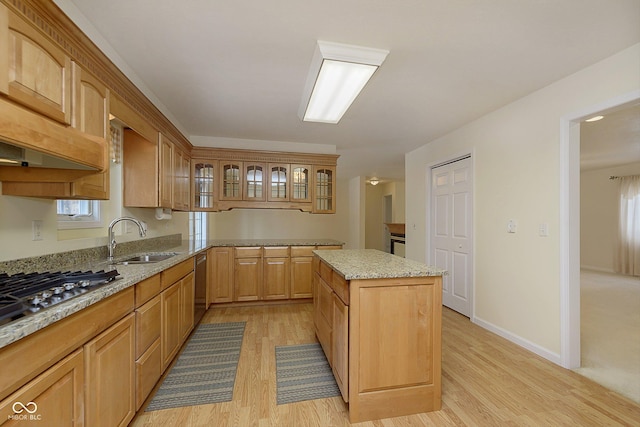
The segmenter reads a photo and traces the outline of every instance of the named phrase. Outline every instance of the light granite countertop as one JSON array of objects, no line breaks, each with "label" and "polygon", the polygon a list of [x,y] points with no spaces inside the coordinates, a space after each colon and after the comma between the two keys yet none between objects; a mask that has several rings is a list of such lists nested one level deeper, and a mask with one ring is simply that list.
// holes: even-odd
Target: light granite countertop
[{"label": "light granite countertop", "polygon": [[442,269],[373,249],[317,250],[313,252],[347,280],[360,279],[378,279],[412,277],[438,276],[447,274],[446,270]]},{"label": "light granite countertop", "polygon": [[[1,263],[9,274],[21,271],[46,271],[91,270],[96,271],[117,269],[119,278],[101,287],[50,307],[0,326],[0,349],[41,329],[121,291],[147,278],[159,273],[212,247],[223,246],[318,246],[343,245],[339,241],[328,239],[239,239],[196,241],[174,240],[162,242],[162,247],[152,246],[141,246],[143,241],[136,241],[133,251],[116,255],[115,262],[140,253],[176,253],[176,255],[159,262],[144,264],[111,264],[106,261],[106,246],[96,251],[101,257],[90,259],[94,254],[87,255],[85,251],[77,251],[78,256],[74,251],[62,254],[52,254],[52,260],[46,256]],[[60,258],[77,261],[67,264],[60,264]],[[57,263],[58,269],[52,269],[52,263]],[[9,267],[15,264],[15,271]]]}]

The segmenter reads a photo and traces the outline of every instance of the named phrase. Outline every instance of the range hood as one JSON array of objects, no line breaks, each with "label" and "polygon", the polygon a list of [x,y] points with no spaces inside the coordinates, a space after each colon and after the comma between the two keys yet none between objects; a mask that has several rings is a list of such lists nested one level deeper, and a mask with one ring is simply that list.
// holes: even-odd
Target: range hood
[{"label": "range hood", "polygon": [[0,141],[0,166],[35,167],[59,169],[90,170],[96,170],[94,168],[50,155],[30,149],[13,145]]}]

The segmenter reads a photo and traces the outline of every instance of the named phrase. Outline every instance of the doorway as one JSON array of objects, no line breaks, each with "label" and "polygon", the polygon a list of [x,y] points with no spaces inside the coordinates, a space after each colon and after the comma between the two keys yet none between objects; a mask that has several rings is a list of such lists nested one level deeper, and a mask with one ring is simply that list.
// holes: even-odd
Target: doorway
[{"label": "doorway", "polygon": [[448,274],[443,277],[443,305],[452,309],[468,317],[472,316],[473,274],[473,209],[472,205],[473,197],[473,177],[471,156],[469,155],[431,167],[430,211],[429,224],[430,259],[433,264],[448,271]]},{"label": "doorway", "polygon": [[560,221],[561,225],[560,240],[561,311],[561,365],[572,370],[581,366],[581,357],[580,339],[581,335],[580,322],[581,317],[580,308],[580,194],[580,122],[602,111],[609,111],[640,102],[640,91],[634,91],[612,99],[603,103],[563,117],[561,121],[561,150]]}]

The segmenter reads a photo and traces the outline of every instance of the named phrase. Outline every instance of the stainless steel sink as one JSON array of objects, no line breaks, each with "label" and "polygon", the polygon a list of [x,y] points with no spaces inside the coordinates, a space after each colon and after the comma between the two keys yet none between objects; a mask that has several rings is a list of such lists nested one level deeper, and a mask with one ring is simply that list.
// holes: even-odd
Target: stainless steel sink
[{"label": "stainless steel sink", "polygon": [[116,264],[126,265],[129,264],[140,264],[153,263],[165,260],[177,255],[177,253],[159,253],[155,254],[146,254],[138,255],[116,262]]}]

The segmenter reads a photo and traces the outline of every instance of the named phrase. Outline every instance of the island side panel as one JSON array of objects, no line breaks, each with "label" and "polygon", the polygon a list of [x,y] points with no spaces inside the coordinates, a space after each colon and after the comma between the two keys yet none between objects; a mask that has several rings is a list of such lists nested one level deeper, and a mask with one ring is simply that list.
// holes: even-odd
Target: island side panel
[{"label": "island side panel", "polygon": [[349,414],[351,423],[438,410],[441,406],[441,302],[442,280],[440,275],[431,277],[354,280],[350,280],[349,392]]}]

